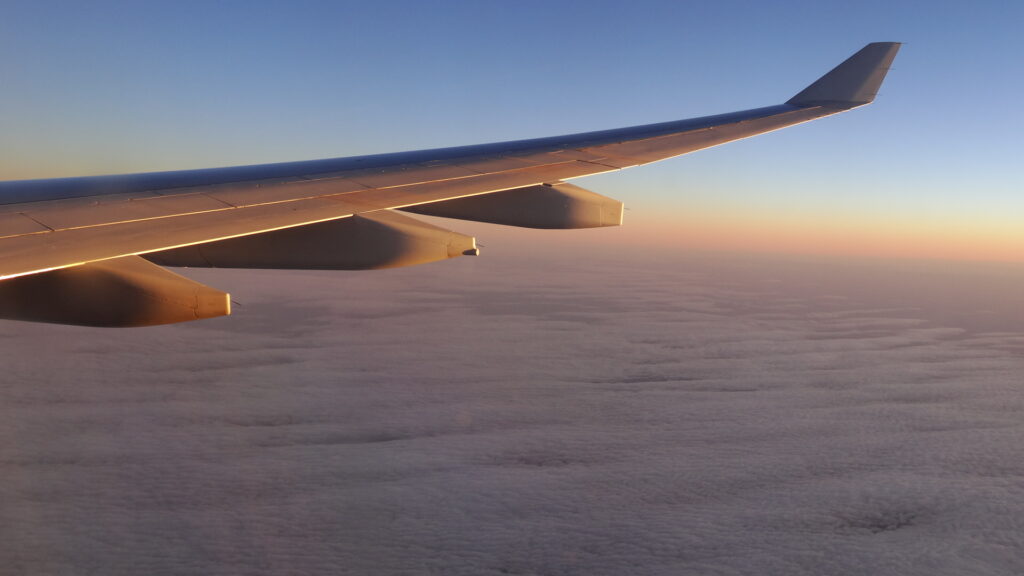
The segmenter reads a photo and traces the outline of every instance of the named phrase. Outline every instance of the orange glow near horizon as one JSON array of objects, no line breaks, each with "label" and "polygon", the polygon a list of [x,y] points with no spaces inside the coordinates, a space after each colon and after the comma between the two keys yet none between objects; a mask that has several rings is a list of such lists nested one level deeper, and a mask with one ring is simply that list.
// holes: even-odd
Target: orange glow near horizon
[{"label": "orange glow near horizon", "polygon": [[[885,258],[911,258],[971,261],[1024,262],[1024,229],[1009,216],[942,213],[921,214],[831,211],[774,206],[736,206],[736,200],[713,201],[706,198],[662,203],[656,201],[657,190],[637,192],[636,199],[644,198],[643,206],[627,212],[622,230],[568,231],[553,242],[560,245],[617,245],[678,251],[712,251]],[[511,244],[542,244],[547,248],[552,245],[551,231],[540,231],[533,235],[527,230],[439,219],[438,224],[450,229],[476,235],[484,242],[489,238],[507,237]],[[50,177],[82,175],[89,163],[81,160],[64,165],[61,172]],[[89,173],[133,172],[143,169],[95,170]]]},{"label": "orange glow near horizon", "polygon": [[633,229],[621,239],[631,243],[711,250],[895,258],[914,258],[983,261],[1024,261],[1024,231],[1005,222],[944,218],[888,218],[860,215],[856,217],[836,218],[825,215],[744,214],[735,212],[683,211],[679,213],[635,218],[625,224]]},{"label": "orange glow near horizon", "polygon": [[489,243],[522,249],[558,250],[579,249],[585,251],[609,247],[649,250],[760,253],[868,258],[975,261],[1024,262],[1024,231],[1007,222],[978,219],[886,217],[864,214],[839,218],[823,214],[746,213],[735,210],[691,209],[665,209],[654,215],[647,209],[628,212],[621,228],[558,231],[521,229],[441,219],[434,220],[436,224],[477,237],[487,254]]}]

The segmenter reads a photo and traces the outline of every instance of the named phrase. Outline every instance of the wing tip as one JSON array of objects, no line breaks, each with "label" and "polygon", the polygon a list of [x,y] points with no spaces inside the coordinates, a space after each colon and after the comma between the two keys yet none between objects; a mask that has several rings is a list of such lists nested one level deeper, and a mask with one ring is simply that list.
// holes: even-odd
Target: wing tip
[{"label": "wing tip", "polygon": [[873,101],[902,43],[898,42],[872,42],[862,48],[788,101],[787,104],[801,107],[821,105],[840,106],[846,108],[850,108],[867,104]]}]

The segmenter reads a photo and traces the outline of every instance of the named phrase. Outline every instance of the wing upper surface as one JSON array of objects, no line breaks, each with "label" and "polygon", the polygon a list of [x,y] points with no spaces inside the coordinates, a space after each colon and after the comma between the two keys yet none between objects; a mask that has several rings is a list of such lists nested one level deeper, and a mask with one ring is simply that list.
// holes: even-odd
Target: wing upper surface
[{"label": "wing upper surface", "polygon": [[[563,136],[462,147],[349,158],[173,172],[0,183],[0,280],[93,262],[299,226],[380,210],[392,209],[560,181],[652,162],[842,112],[866,103],[831,98],[826,102],[804,103],[800,101],[722,115]],[[874,90],[898,47],[893,43],[870,45],[840,66],[841,80],[820,81],[804,91],[842,93],[862,75],[871,77]]]},{"label": "wing upper surface", "polygon": [[[282,167],[265,179],[246,179],[253,174],[268,173],[264,167],[205,172],[216,183],[158,188],[160,184],[192,183],[193,173],[174,173],[151,176],[110,177],[115,194],[83,197],[76,196],[0,205],[0,277],[11,277],[128,255],[144,253],[350,216],[361,212],[402,207],[570,179],[655,161],[843,111],[842,107],[818,107],[801,108],[784,105],[694,122],[688,121],[566,137],[557,142],[542,140],[531,148],[516,142],[502,146],[484,145],[482,154],[472,155],[473,148],[457,149],[467,155],[451,157],[451,149],[392,156],[390,166],[375,158],[373,167],[360,167],[351,161],[289,165],[292,175],[281,175]],[[77,192],[98,185],[100,178],[84,182],[33,183],[34,198]],[[313,167],[328,168],[327,172],[312,172]],[[241,181],[217,182],[232,177]]]}]

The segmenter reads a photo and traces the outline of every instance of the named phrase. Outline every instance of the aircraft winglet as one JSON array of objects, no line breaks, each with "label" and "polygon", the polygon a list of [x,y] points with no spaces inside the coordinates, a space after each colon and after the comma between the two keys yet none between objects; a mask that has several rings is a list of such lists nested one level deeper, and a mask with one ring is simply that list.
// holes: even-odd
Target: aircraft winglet
[{"label": "aircraft winglet", "polygon": [[841,106],[845,108],[860,106],[872,102],[901,45],[897,42],[877,42],[869,44],[853,55],[789,100],[787,104],[803,107],[821,105]]}]

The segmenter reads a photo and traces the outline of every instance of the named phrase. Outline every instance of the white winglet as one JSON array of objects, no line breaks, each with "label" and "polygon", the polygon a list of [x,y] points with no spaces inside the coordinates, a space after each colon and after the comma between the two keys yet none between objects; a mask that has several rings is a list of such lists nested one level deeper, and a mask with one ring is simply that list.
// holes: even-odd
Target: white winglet
[{"label": "white winglet", "polygon": [[789,100],[787,104],[801,106],[829,105],[847,107],[855,107],[872,102],[901,44],[897,42],[878,42],[869,44]]}]

